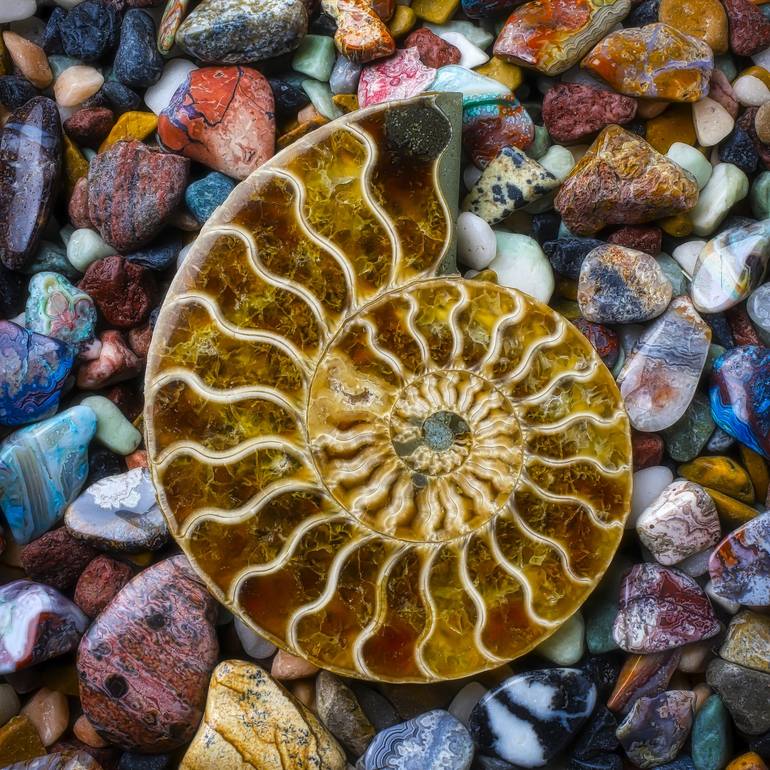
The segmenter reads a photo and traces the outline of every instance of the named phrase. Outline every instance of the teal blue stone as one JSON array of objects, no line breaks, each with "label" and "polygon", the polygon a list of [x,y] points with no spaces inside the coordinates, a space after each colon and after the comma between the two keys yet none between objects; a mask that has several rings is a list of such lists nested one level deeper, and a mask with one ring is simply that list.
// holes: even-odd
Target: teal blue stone
[{"label": "teal blue stone", "polygon": [[185,191],[185,202],[188,208],[199,223],[204,224],[218,207],[222,204],[236,186],[236,181],[219,172],[211,172],[201,179],[190,184]]},{"label": "teal blue stone", "polygon": [[475,72],[467,68],[456,65],[446,65],[438,69],[436,76],[429,90],[443,92],[459,92],[463,94],[464,104],[469,98],[483,95],[507,95],[511,93],[510,89],[498,81]]},{"label": "teal blue stone", "polygon": [[685,413],[676,423],[662,432],[666,449],[671,458],[678,462],[688,462],[699,455],[716,427],[708,399],[697,392]]},{"label": "teal blue stone", "polygon": [[24,272],[30,276],[42,272],[52,272],[61,274],[71,281],[78,281],[82,274],[72,266],[66,255],[66,249],[52,242],[43,240],[40,243],[32,261],[25,266]]},{"label": "teal blue stone", "polygon": [[66,508],[79,494],[88,474],[88,446],[96,431],[97,419],[93,409],[79,404],[44,421],[21,429],[11,434],[0,446],[0,506],[13,536],[19,544],[25,544],[47,532],[62,516]]},{"label": "teal blue stone", "polygon": [[612,632],[613,625],[618,612],[617,602],[608,596],[599,596],[584,610],[586,645],[590,653],[594,655],[606,653],[619,648],[615,641]]},{"label": "teal blue stone", "polygon": [[696,714],[691,734],[692,758],[696,770],[722,770],[728,762],[731,756],[731,727],[729,714],[718,694],[712,694]]}]

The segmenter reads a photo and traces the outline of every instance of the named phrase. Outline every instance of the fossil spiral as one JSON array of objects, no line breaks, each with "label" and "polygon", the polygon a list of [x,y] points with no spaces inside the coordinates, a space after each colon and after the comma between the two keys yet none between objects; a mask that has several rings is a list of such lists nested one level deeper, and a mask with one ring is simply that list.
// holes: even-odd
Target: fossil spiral
[{"label": "fossil spiral", "polygon": [[416,682],[462,677],[499,665],[532,649],[576,611],[604,573],[619,543],[630,504],[630,443],[628,422],[614,381],[588,342],[572,324],[526,295],[491,282],[462,279],[452,273],[454,205],[447,190],[458,189],[460,96],[427,95],[352,113],[300,139],[242,182],[204,228],[170,288],[156,327],[146,375],[146,439],[158,498],[175,538],[215,595],[256,630],[282,647],[330,670],[357,677]]}]

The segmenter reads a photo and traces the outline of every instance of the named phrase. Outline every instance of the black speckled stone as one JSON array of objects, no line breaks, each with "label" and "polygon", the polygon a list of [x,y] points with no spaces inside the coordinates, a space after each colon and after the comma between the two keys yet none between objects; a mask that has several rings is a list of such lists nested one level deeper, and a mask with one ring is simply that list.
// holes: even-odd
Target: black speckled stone
[{"label": "black speckled stone", "polygon": [[433,160],[444,150],[451,138],[451,127],[446,117],[437,109],[420,105],[415,105],[387,111],[385,121],[385,132],[388,149],[406,160],[410,158],[423,161]]},{"label": "black speckled stone", "polygon": [[140,9],[132,9],[126,12],[121,26],[120,41],[113,65],[113,73],[118,80],[127,86],[137,88],[145,88],[157,82],[163,72],[164,60],[157,48],[156,39],[157,35],[154,21],[148,13]]},{"label": "black speckled stone", "polygon": [[623,766],[623,762],[620,756],[616,754],[606,753],[608,754],[601,754],[585,759],[571,758],[567,765],[567,770],[622,770]]},{"label": "black speckled stone", "polygon": [[712,314],[700,313],[703,320],[708,324],[712,331],[712,343],[720,345],[725,348],[729,349],[735,346],[731,328],[726,318],[723,314]]},{"label": "black speckled stone", "polygon": [[610,653],[586,657],[576,667],[583,671],[595,684],[598,694],[597,702],[602,703],[606,702],[615,685],[620,672],[620,663],[616,654]]},{"label": "black speckled stone", "polygon": [[658,22],[660,0],[643,0],[643,2],[636,6],[629,14],[623,22],[623,27],[639,27]]},{"label": "black speckled stone", "polygon": [[620,747],[615,733],[618,723],[614,715],[604,705],[598,705],[590,719],[577,738],[571,749],[571,754],[578,759],[586,760],[595,756],[616,751]]},{"label": "black speckled stone", "polygon": [[542,246],[545,242],[557,239],[561,222],[561,218],[556,211],[533,215],[531,226],[532,235],[538,242]]},{"label": "black speckled stone", "polygon": [[733,130],[719,146],[718,152],[719,158],[722,162],[734,164],[748,175],[755,172],[759,163],[759,157],[752,139],[747,131],[737,125]]},{"label": "black speckled stone", "polygon": [[131,89],[119,81],[106,81],[100,91],[106,98],[107,104],[115,113],[119,115],[125,112],[140,109],[143,103],[141,97]]},{"label": "black speckled stone", "polygon": [[101,446],[96,445],[92,445],[89,450],[89,474],[83,488],[86,489],[91,485],[106,477],[124,473],[126,470],[125,462],[122,457]]},{"label": "black speckled stone", "polygon": [[38,95],[38,92],[32,84],[23,77],[15,75],[0,76],[0,104],[10,110],[14,110],[20,107],[30,99]]},{"label": "black speckled stone", "polygon": [[574,280],[578,279],[583,261],[589,252],[595,248],[604,245],[604,242],[593,238],[568,237],[542,243],[543,250],[551,263],[554,270],[564,276]]},{"label": "black speckled stone", "polygon": [[686,755],[682,755],[674,760],[672,762],[657,766],[656,770],[696,770],[696,767],[690,756]]},{"label": "black speckled stone", "polygon": [[267,79],[274,94],[276,116],[283,118],[294,117],[300,109],[310,103],[309,97],[304,91],[287,81],[274,78]]},{"label": "black speckled stone", "polygon": [[119,25],[117,13],[112,6],[98,0],[86,0],[73,8],[62,21],[59,28],[64,52],[69,56],[88,62],[97,61],[113,50],[117,42]]},{"label": "black speckled stone", "polygon": [[42,36],[41,46],[47,55],[58,54],[62,54],[64,51],[62,44],[60,32],[60,25],[67,13],[62,7],[55,7],[48,20]]}]

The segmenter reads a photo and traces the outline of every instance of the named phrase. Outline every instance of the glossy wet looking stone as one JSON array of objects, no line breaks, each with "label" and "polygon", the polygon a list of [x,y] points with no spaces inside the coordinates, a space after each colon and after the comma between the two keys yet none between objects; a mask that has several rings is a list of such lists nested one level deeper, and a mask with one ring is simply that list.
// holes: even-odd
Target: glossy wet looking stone
[{"label": "glossy wet looking stone", "polygon": [[495,284],[443,275],[453,270],[455,204],[444,191],[457,189],[461,104],[457,95],[438,95],[366,109],[323,127],[278,155],[240,185],[210,220],[176,276],[157,324],[147,370],[147,443],[158,499],[172,533],[215,595],[265,637],[314,663],[346,675],[394,681],[426,681],[467,676],[523,654],[556,629],[586,598],[610,562],[621,536],[630,501],[630,436],[617,388],[590,344],[573,325],[530,297]]}]

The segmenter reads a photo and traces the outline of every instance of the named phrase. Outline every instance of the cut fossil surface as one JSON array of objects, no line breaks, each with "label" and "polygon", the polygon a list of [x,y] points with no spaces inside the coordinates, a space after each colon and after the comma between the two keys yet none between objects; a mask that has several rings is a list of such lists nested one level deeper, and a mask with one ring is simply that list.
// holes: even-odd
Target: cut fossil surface
[{"label": "cut fossil surface", "polygon": [[631,500],[630,430],[615,382],[585,337],[550,308],[514,290],[453,275],[455,205],[443,190],[457,190],[461,103],[457,95],[429,95],[365,109],[324,126],[275,156],[236,188],[203,230],[172,284],[159,318],[148,361],[145,421],[154,482],[171,532],[215,595],[245,621],[280,646],[340,674],[391,681],[427,681],[472,675],[525,653],[551,633],[579,607],[602,576],[619,544]]}]

